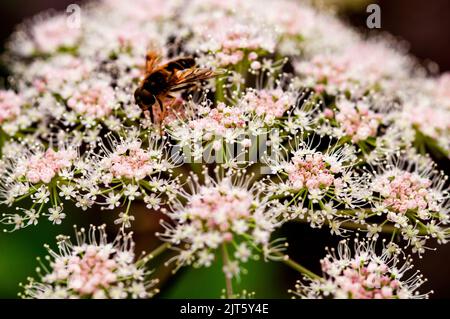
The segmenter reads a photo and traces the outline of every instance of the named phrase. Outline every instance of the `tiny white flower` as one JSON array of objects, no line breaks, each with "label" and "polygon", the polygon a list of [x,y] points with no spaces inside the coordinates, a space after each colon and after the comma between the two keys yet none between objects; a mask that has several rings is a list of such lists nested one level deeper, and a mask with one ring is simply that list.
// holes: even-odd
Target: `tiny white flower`
[{"label": "tiny white flower", "polygon": [[63,207],[61,206],[57,206],[55,207],[49,208],[49,213],[48,218],[53,224],[57,224],[57,225],[61,224],[62,220],[67,216],[65,215],[67,214],[63,213]]}]

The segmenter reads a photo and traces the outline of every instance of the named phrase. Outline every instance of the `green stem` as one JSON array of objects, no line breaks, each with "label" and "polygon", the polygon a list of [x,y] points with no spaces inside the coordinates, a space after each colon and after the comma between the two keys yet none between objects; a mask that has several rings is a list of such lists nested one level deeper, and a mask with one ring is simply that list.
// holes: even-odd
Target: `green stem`
[{"label": "green stem", "polygon": [[224,102],[225,102],[225,90],[223,86],[224,84],[224,80],[221,78],[217,78],[216,81],[216,95],[215,93],[217,103]]},{"label": "green stem", "polygon": [[118,188],[119,187],[124,185],[122,184],[118,184],[108,189],[104,190],[98,193],[101,194],[102,194],[102,195],[106,193],[108,193]]},{"label": "green stem", "polygon": [[347,215],[354,216],[356,212],[362,212],[369,213],[369,214],[373,212],[371,208],[367,208],[365,209],[347,209],[337,210],[337,212],[336,212],[338,215],[343,216]]},{"label": "green stem", "polygon": [[129,215],[129,209],[130,211],[132,201],[128,199],[128,201],[125,214],[128,215]]},{"label": "green stem", "polygon": [[281,257],[281,261],[288,266],[293,269],[307,276],[312,279],[316,279],[319,280],[322,278],[305,267],[296,262],[291,259],[286,255],[284,255],[281,253],[276,253],[277,256]]},{"label": "green stem", "polygon": [[144,265],[155,258],[162,254],[164,252],[171,247],[170,243],[164,243],[162,244],[149,253],[143,258],[139,261],[137,263],[138,266],[140,266]]},{"label": "green stem", "polygon": [[394,230],[392,233],[391,242],[393,242],[395,238],[395,236],[397,232],[397,230]]},{"label": "green stem", "polygon": [[[346,229],[359,230],[366,230],[368,226],[351,222],[346,222],[341,224],[342,227]],[[397,232],[399,230],[393,225],[382,225],[382,227],[381,232],[387,234],[392,234]],[[423,230],[419,230],[419,235],[427,235],[427,232]]]},{"label": "green stem", "polygon": [[[226,296],[228,299],[232,299],[233,297],[233,293],[232,282],[231,278],[229,278],[225,273],[226,287]],[[222,244],[222,250],[223,262],[224,266],[227,266],[229,262],[228,253],[227,249],[225,244]]]}]

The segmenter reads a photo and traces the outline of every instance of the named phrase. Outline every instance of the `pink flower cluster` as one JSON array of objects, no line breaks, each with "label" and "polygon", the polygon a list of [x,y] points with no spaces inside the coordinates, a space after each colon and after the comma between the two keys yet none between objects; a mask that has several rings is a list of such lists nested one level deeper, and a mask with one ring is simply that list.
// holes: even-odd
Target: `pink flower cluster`
[{"label": "pink flower cluster", "polygon": [[135,179],[139,180],[144,178],[152,173],[155,168],[155,162],[151,155],[148,151],[142,149],[138,143],[133,143],[127,150],[123,152],[117,153],[112,154],[111,158],[108,159],[108,163],[107,168],[115,178],[120,178]]},{"label": "pink flower cluster", "polygon": [[8,90],[0,90],[0,123],[1,125],[4,121],[11,120],[19,116],[23,102],[24,102],[21,96],[17,95],[14,91]]},{"label": "pink flower cluster", "polygon": [[295,104],[295,98],[291,94],[287,93],[280,89],[274,89],[272,90],[249,90],[243,98],[244,107],[246,110],[255,112],[258,116],[265,116],[266,119],[270,119],[282,117],[287,110]]},{"label": "pink flower cluster", "polygon": [[228,128],[242,128],[246,126],[246,121],[243,110],[237,107],[228,107],[223,103],[219,103],[215,109],[210,110],[210,112],[203,118],[194,120],[189,122],[189,126],[191,129],[210,132],[220,135],[224,135]]},{"label": "pink flower cluster", "polygon": [[335,92],[340,90],[344,90],[346,86],[350,84],[344,71],[348,68],[347,62],[337,60],[334,56],[320,55],[316,55],[309,61],[300,62],[296,64],[296,71],[305,77],[306,77],[306,83],[311,86],[319,93],[326,91]]},{"label": "pink flower cluster", "polygon": [[386,207],[395,211],[396,212],[404,214],[409,210],[417,210],[420,212],[428,209],[433,211],[438,210],[433,203],[432,196],[429,189],[432,183],[428,178],[423,178],[416,174],[404,171],[398,171],[396,172],[386,173],[375,179],[372,187],[373,191],[377,192],[384,198],[383,202]]},{"label": "pink flower cluster", "polygon": [[325,259],[321,260],[322,269],[325,274],[330,277],[329,279],[335,287],[333,291],[337,298],[368,299],[388,299],[397,297],[402,284],[396,277],[396,274],[392,273],[389,266],[380,259],[365,260],[364,256],[358,256],[348,261],[346,264],[337,264],[338,261],[334,261],[329,259]]},{"label": "pink flower cluster", "polygon": [[56,151],[49,149],[42,153],[38,153],[23,161],[20,161],[16,169],[17,176],[25,176],[26,180],[34,184],[41,182],[46,183],[50,183],[53,178],[63,169],[71,166],[74,159],[76,159],[77,155],[76,151],[72,150],[62,150]]},{"label": "pink flower cluster", "polygon": [[377,114],[369,109],[369,107],[366,103],[360,102],[356,105],[349,101],[345,100],[338,103],[338,110],[336,113],[335,118],[346,135],[352,138],[352,142],[356,143],[360,141],[365,140],[369,137],[373,137],[376,136],[379,125],[381,121],[381,115]]},{"label": "pink flower cluster", "polygon": [[407,108],[411,112],[407,115],[413,124],[417,125],[424,134],[436,139],[440,139],[447,134],[450,130],[450,109],[439,108],[421,107],[419,106],[414,108]]},{"label": "pink flower cluster", "polygon": [[62,47],[74,47],[77,43],[81,36],[81,30],[80,26],[72,25],[74,26],[69,25],[67,17],[65,15],[61,15],[46,19],[34,25],[32,31],[31,31],[36,48],[39,52],[48,53],[53,52]]},{"label": "pink flower cluster", "polygon": [[311,299],[412,299],[428,298],[430,292],[421,295],[417,290],[425,281],[419,271],[409,273],[413,267],[411,258],[405,256],[399,246],[391,242],[386,246],[383,241],[382,250],[378,252],[376,240],[366,241],[354,240],[354,253],[348,244],[349,240],[342,240],[336,248],[327,249],[329,253],[320,261],[323,274],[321,278],[312,279],[308,285],[301,281],[297,281],[296,290],[292,292],[302,298]]},{"label": "pink flower cluster", "polygon": [[211,266],[216,254],[215,250],[221,245],[228,245],[230,261],[223,269],[227,276],[233,277],[239,273],[238,262],[246,262],[255,253],[263,253],[267,259],[277,246],[271,246],[270,238],[271,234],[277,226],[277,216],[267,207],[267,203],[259,196],[263,185],[257,182],[249,189],[250,180],[241,180],[237,172],[224,176],[217,172],[216,178],[211,178],[205,168],[203,180],[199,181],[198,175],[192,175],[187,184],[191,191],[178,191],[178,199],[170,208],[168,215],[173,222],[160,222],[164,228],[164,233],[157,233],[158,237],[180,248],[181,254],[171,259],[180,267],[187,264],[197,266]]},{"label": "pink flower cluster", "polygon": [[301,61],[295,65],[296,71],[305,78],[307,84],[312,86],[318,92],[328,91],[326,93],[333,94],[342,93],[347,90],[354,93],[363,94],[365,90],[373,88],[373,86],[382,84],[384,80],[397,79],[407,76],[407,66],[410,60],[383,45],[378,43],[362,42],[346,48],[340,55],[326,53],[316,55],[309,61]]},{"label": "pink flower cluster", "polygon": [[306,188],[311,191],[330,187],[334,183],[339,181],[333,175],[340,172],[340,168],[331,166],[325,161],[325,156],[320,153],[312,153],[314,154],[297,155],[292,158],[291,163],[286,164],[285,170],[287,173],[291,188],[292,186],[295,190],[299,190]]},{"label": "pink flower cluster", "polygon": [[225,182],[218,187],[202,187],[198,193],[191,199],[184,212],[194,223],[205,223],[208,229],[215,229],[220,231],[224,236],[224,240],[232,240],[231,229],[234,221],[248,219],[251,215],[251,209],[254,198],[251,193],[243,189],[227,187],[227,183]]},{"label": "pink flower cluster", "polygon": [[131,2],[124,1],[120,0],[104,0],[105,4],[111,8],[115,12],[120,12],[123,16],[127,18],[127,23],[139,22],[139,23],[166,18],[172,16],[176,10],[174,2],[170,1],[150,0],[135,0]]},{"label": "pink flower cluster", "polygon": [[264,12],[267,16],[268,20],[275,25],[279,25],[282,29],[284,33],[291,35],[296,35],[304,33],[306,29],[313,27],[316,23],[317,15],[314,11],[307,7],[303,7],[289,1],[276,1],[274,2],[270,2],[269,6],[269,10],[264,10]]},{"label": "pink flower cluster", "polygon": [[46,259],[50,262],[48,266],[41,263],[43,269],[39,273],[39,281],[29,277],[29,283],[24,286],[25,290],[21,297],[37,299],[105,299],[150,298],[159,290],[152,287],[159,281],[148,278],[149,273],[144,267],[146,260],[142,259],[135,261],[135,255],[134,251],[135,245],[130,233],[126,234],[121,231],[113,241],[108,241],[104,225],[97,228],[92,225],[87,233],[83,228],[75,233],[76,242],[72,242],[69,236],[58,235],[57,250],[52,250],[49,245],[44,246],[48,252]]},{"label": "pink flower cluster", "polygon": [[72,255],[59,257],[51,264],[53,272],[45,276],[44,281],[51,283],[61,281],[67,281],[67,287],[81,294],[93,294],[102,289],[106,288],[117,280],[117,275],[115,271],[118,265],[114,257],[115,250],[109,245],[104,246],[88,245],[78,246]]},{"label": "pink flower cluster", "polygon": [[369,85],[376,83],[383,79],[389,79],[393,78],[398,79],[408,76],[408,70],[411,63],[408,56],[401,54],[403,52],[394,50],[389,46],[389,42],[385,43],[381,42],[373,42],[368,41],[364,42],[358,42],[346,50],[343,55],[342,60],[347,62],[350,67],[349,74],[350,77],[354,77],[360,81],[365,82]]},{"label": "pink flower cluster", "polygon": [[114,90],[106,83],[100,81],[96,81],[90,84],[84,82],[79,85],[78,89],[73,92],[73,94],[67,103],[69,107],[73,109],[79,114],[84,114],[91,117],[98,118],[102,118],[111,114],[115,103],[116,103]]},{"label": "pink flower cluster", "polygon": [[261,33],[261,29],[254,25],[250,24],[237,22],[236,19],[226,16],[222,16],[218,18],[212,16],[209,11],[201,18],[203,22],[196,22],[202,25],[196,31],[200,37],[204,39],[203,43],[199,44],[204,52],[215,52],[215,59],[220,66],[236,65],[243,60],[247,53],[254,51],[263,50],[269,52],[273,52],[276,44],[274,39],[269,30],[265,30]]},{"label": "pink flower cluster", "polygon": [[220,66],[233,65],[239,63],[245,56],[244,50],[251,51],[265,48],[269,51],[273,51],[274,44],[268,44],[266,39],[260,35],[251,27],[244,25],[237,25],[232,29],[220,29],[222,30],[219,36],[218,41],[221,47],[221,51],[217,53],[216,58],[218,59]]},{"label": "pink flower cluster", "polygon": [[29,67],[28,71],[32,76],[32,82],[37,91],[43,93],[48,90],[53,91],[59,91],[58,94],[65,90],[60,88],[66,83],[75,83],[87,79],[93,67],[90,63],[79,58],[68,55],[58,55],[50,59],[51,62],[42,63],[42,61],[38,61]]}]

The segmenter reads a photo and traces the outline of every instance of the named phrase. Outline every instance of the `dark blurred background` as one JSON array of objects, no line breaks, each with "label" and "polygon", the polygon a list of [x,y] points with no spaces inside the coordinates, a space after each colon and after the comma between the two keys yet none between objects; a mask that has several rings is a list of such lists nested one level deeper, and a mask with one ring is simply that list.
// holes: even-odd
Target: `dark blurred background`
[{"label": "dark blurred background", "polygon": [[[425,1],[421,0],[312,0],[322,5],[333,5],[342,17],[363,32],[367,32],[366,21],[368,14],[365,9],[369,3],[378,3],[381,8],[381,31],[386,31],[410,43],[410,52],[424,62],[433,61],[438,64],[442,72],[450,70],[450,1],[446,0]],[[73,222],[81,225],[96,224],[111,220],[112,213],[89,212],[81,214],[69,210],[68,217],[61,226],[53,226],[44,220],[37,226],[10,234],[0,233],[0,298],[14,298],[19,290],[18,283],[25,281],[27,276],[32,275],[36,264],[35,257],[44,254],[43,243],[54,243],[54,237],[60,233],[71,234]],[[256,298],[287,298],[286,289],[292,288],[299,275],[282,265],[273,263],[250,263],[248,271],[238,289],[245,289],[256,292]],[[164,281],[165,291],[161,297],[219,297],[224,284],[220,266],[207,269],[196,270],[188,269],[180,272],[174,277]],[[324,247],[335,245],[338,240],[329,236],[328,231],[313,230],[304,225],[291,224],[285,226],[281,231],[291,244],[288,251],[292,257],[313,270],[319,272],[318,259],[324,256]],[[66,0],[1,0],[0,5],[0,44],[4,42],[13,30],[15,25],[41,11],[51,9],[64,10],[69,4],[80,1]],[[450,245],[440,246],[437,251],[428,251],[422,259],[418,259],[415,263],[429,281],[421,291],[434,290],[433,298],[450,298]],[[154,232],[159,216],[138,209],[135,233],[139,248],[151,248],[157,244],[149,234]],[[166,278],[168,274],[160,273],[159,277]],[[4,212],[5,207],[0,207],[0,213]]]}]

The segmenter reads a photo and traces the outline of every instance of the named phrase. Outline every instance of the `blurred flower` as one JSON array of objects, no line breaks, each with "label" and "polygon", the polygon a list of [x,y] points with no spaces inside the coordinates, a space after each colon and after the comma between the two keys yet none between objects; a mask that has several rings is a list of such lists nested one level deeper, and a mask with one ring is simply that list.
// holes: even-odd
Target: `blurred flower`
[{"label": "blurred flower", "polygon": [[17,117],[20,113],[21,105],[23,102],[21,97],[14,92],[10,90],[6,91],[1,89],[0,94],[0,124],[6,120],[11,120]]}]

